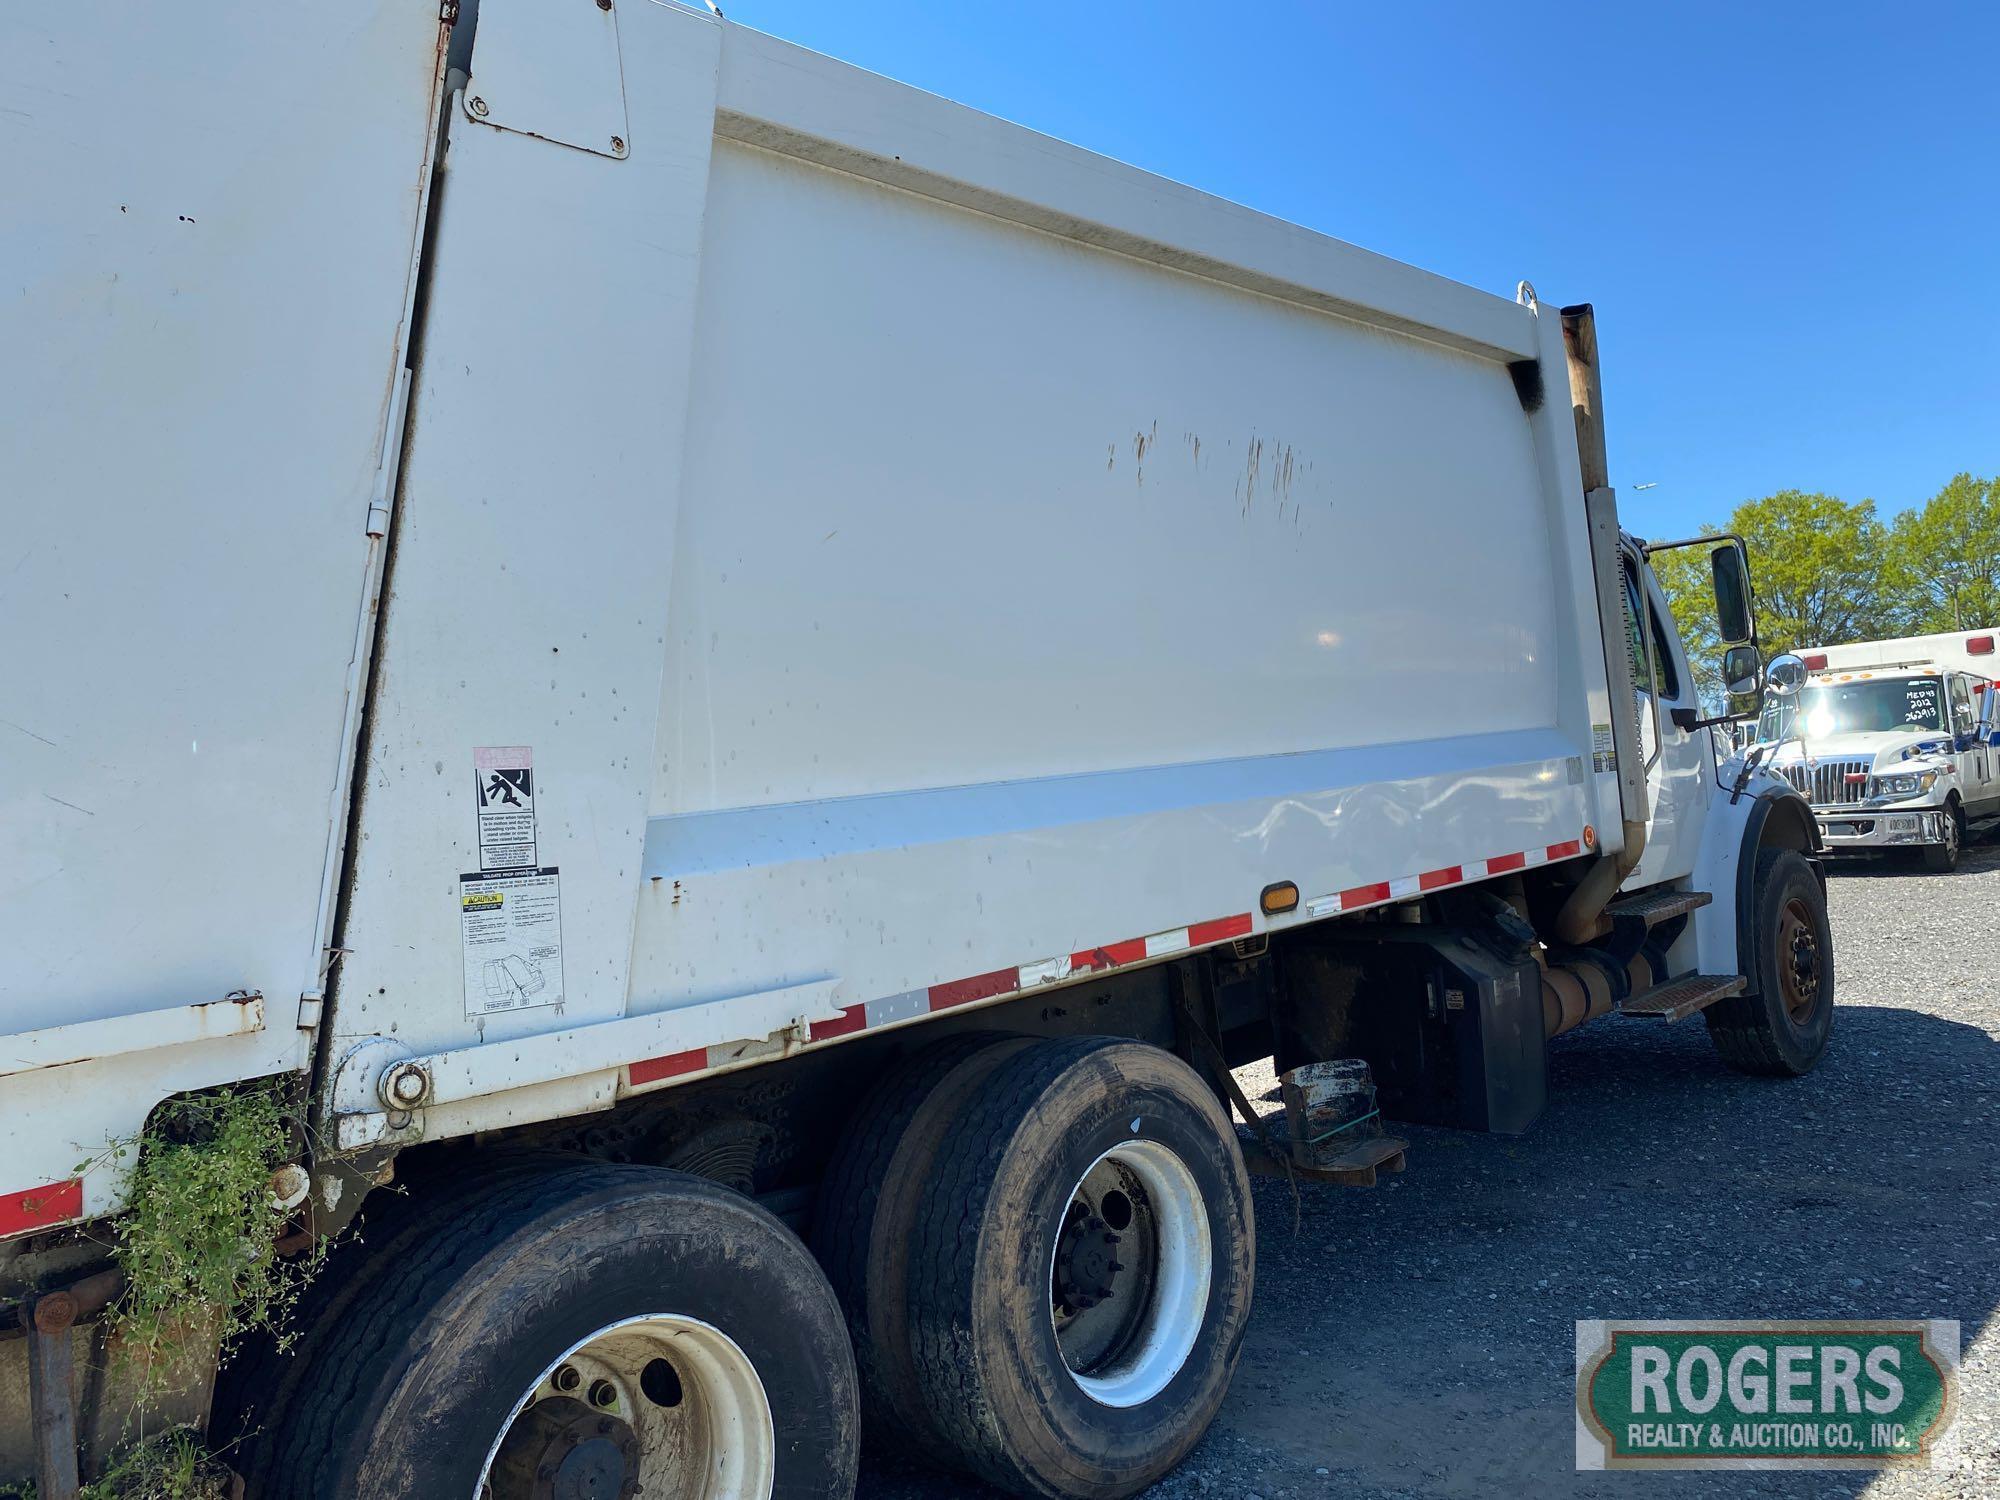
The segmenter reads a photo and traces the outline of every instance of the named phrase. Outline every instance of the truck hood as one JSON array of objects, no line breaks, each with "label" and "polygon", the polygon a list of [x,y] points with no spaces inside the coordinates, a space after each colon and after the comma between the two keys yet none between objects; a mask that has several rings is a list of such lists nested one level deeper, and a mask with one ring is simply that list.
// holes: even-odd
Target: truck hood
[{"label": "truck hood", "polygon": [[1775,766],[1798,764],[1802,761],[1865,760],[1874,768],[1888,767],[1929,752],[1949,750],[1949,737],[1939,731],[1918,730],[1835,734],[1808,738],[1803,746],[1796,740],[1788,741],[1770,763]]}]

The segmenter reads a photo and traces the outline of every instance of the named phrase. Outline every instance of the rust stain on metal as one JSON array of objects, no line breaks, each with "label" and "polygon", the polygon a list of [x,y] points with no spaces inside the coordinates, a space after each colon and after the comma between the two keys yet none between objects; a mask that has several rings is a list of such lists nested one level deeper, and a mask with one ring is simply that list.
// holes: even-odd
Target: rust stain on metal
[{"label": "rust stain on metal", "polygon": [[33,1303],[32,1317],[36,1331],[43,1334],[59,1333],[73,1326],[79,1314],[79,1306],[74,1294],[64,1290],[58,1290],[38,1296]]}]

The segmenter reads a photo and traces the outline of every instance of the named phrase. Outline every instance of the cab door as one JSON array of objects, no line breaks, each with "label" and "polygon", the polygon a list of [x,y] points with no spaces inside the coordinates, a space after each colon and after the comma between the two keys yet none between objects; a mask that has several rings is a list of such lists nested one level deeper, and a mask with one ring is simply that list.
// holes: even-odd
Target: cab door
[{"label": "cab door", "polygon": [[1980,698],[1989,700],[1994,696],[1990,691],[1975,698],[1971,679],[1961,672],[1949,675],[1949,694],[1954,748],[1960,760],[1962,793],[1969,811],[1975,814],[1991,810],[1990,805],[2000,792],[2000,766],[1996,766],[1996,753],[1989,741],[1987,725],[1978,710]]},{"label": "cab door", "polygon": [[1685,730],[1675,723],[1675,709],[1689,711],[1681,717],[1699,717],[1699,697],[1676,632],[1666,626],[1671,613],[1653,575],[1628,553],[1624,560],[1629,645],[1632,650],[1641,746],[1647,764],[1648,834],[1643,857],[1625,885],[1638,888],[1673,880],[1692,873],[1703,827],[1700,814],[1707,780],[1715,774],[1711,741],[1707,729]]}]

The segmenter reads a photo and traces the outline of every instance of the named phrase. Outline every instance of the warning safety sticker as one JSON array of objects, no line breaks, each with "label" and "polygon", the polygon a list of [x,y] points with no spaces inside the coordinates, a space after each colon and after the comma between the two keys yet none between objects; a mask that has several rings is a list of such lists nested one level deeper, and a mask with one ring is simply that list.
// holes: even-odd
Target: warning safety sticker
[{"label": "warning safety sticker", "polygon": [[1593,723],[1592,727],[1592,769],[1595,774],[1617,770],[1612,724],[1607,723]]},{"label": "warning safety sticker", "polygon": [[564,1001],[558,869],[549,867],[494,874],[483,872],[460,875],[460,890],[465,1002],[468,1019],[515,1010],[559,1005]]},{"label": "warning safety sticker", "polygon": [[538,860],[531,746],[475,748],[475,784],[481,871],[536,867]]}]

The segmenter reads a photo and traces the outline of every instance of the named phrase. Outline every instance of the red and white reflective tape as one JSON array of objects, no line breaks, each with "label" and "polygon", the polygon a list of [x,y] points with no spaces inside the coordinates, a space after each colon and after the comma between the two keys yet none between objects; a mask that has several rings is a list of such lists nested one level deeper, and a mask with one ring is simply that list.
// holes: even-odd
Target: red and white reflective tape
[{"label": "red and white reflective tape", "polygon": [[1247,912],[1133,939],[1123,940],[846,1007],[840,1018],[812,1023],[811,1036],[816,1042],[988,999],[1023,992],[1085,974],[1150,959],[1161,958],[1249,935],[1252,929],[1252,915]]},{"label": "red and white reflective tape", "polygon": [[51,1228],[83,1217],[82,1179],[72,1178],[65,1181],[23,1190],[0,1193],[0,1238]]},{"label": "red and white reflective tape", "polygon": [[1308,917],[1320,917],[1379,905],[1446,888],[1578,856],[1584,851],[1584,840],[1574,839],[1530,850],[1514,852],[1318,896],[1304,902]]},{"label": "red and white reflective tape", "polygon": [[[1187,952],[1251,935],[1253,914],[1245,912],[1134,939],[1124,940],[847,1006],[839,1017],[810,1023],[810,1041],[819,1042],[909,1020],[940,1010],[1029,991],[1090,973]],[[1306,901],[1306,916],[1321,917],[1396,901],[1436,890],[1578,856],[1586,850],[1584,839],[1571,840],[1345,890]],[[743,1043],[693,1049],[629,1064],[629,1079],[634,1086],[725,1066],[747,1055]]]}]

